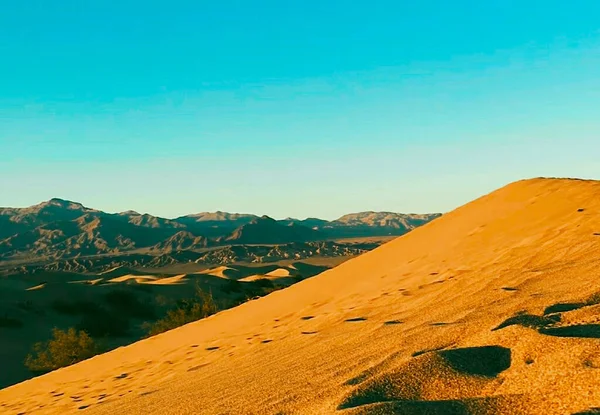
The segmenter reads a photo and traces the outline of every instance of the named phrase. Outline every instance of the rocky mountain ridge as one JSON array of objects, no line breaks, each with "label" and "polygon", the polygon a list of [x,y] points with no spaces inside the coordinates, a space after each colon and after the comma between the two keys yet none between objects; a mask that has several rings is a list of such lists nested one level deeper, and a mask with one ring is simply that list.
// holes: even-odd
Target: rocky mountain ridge
[{"label": "rocky mountain ridge", "polygon": [[128,253],[150,254],[156,256],[185,251],[200,251],[213,247],[233,245],[279,245],[334,240],[339,238],[401,235],[438,217],[441,214],[402,214],[387,212],[368,212],[346,215],[337,220],[329,221],[313,218],[303,220],[293,219],[276,220],[267,216],[221,212],[193,214],[173,219],[168,219],[130,211],[112,214],[86,207],[80,203],[55,198],[27,208],[0,208],[0,259],[7,260],[17,259],[24,261],[45,258],[49,260],[61,260],[99,255],[118,255]]}]

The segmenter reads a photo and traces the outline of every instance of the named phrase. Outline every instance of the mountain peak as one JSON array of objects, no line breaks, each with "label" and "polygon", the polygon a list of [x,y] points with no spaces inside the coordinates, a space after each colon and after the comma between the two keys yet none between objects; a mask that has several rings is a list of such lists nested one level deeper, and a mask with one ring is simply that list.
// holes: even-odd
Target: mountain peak
[{"label": "mountain peak", "polygon": [[55,207],[63,209],[74,210],[92,210],[84,207],[81,203],[55,197],[45,202],[40,203],[36,206],[42,209],[48,207]]},{"label": "mountain peak", "polygon": [[138,212],[133,210],[129,210],[119,213],[119,215],[128,216],[140,216],[142,215]]}]

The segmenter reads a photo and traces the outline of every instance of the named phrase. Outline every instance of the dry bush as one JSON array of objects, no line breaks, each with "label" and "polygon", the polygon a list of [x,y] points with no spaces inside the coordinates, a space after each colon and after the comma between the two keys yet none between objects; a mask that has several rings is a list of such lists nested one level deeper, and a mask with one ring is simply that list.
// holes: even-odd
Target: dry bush
[{"label": "dry bush", "polygon": [[84,331],[78,331],[73,328],[69,328],[66,332],[55,327],[52,332],[52,338],[46,342],[36,343],[33,348],[33,351],[27,357],[25,361],[25,365],[30,371],[39,373],[48,372],[63,367],[68,366],[91,357],[99,353],[100,349],[91,337]]}]

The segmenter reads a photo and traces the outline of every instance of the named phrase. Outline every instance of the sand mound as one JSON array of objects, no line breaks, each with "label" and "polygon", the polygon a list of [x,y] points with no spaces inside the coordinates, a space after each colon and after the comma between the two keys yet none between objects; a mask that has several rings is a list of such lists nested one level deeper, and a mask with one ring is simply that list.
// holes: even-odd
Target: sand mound
[{"label": "sand mound", "polygon": [[158,279],[158,277],[151,275],[136,275],[128,274],[122,276],[110,279],[108,282],[113,283],[123,283],[132,280],[136,281],[137,283],[141,283]]},{"label": "sand mound", "polygon": [[266,274],[273,277],[287,277],[291,275],[290,271],[287,269],[283,268],[279,268],[275,270],[268,273]]},{"label": "sand mound", "polygon": [[239,275],[239,271],[233,268],[225,266],[221,266],[209,269],[198,272],[198,274],[205,274],[214,276],[227,279],[236,279]]},{"label": "sand mound", "polygon": [[181,274],[175,276],[169,277],[159,278],[148,281],[144,281],[143,283],[145,284],[156,285],[177,285],[185,283],[184,279],[186,278],[187,274]]},{"label": "sand mound", "polygon": [[98,285],[104,281],[104,278],[100,278],[96,279],[89,279],[83,280],[71,281],[68,283],[77,284],[97,285]]},{"label": "sand mound", "polygon": [[105,278],[111,278],[118,277],[126,275],[135,275],[140,274],[140,273],[130,268],[123,266],[118,266],[102,272],[97,275],[101,276],[100,275]]},{"label": "sand mound", "polygon": [[26,291],[30,291],[39,290],[45,287],[46,285],[46,283],[41,283],[43,284],[40,284],[30,288],[27,288]]},{"label": "sand mound", "polygon": [[271,279],[275,278],[276,280],[276,277],[270,277],[269,275],[263,274],[255,274],[247,277],[242,278],[238,281],[245,282],[250,282],[265,279]]},{"label": "sand mound", "polygon": [[0,404],[6,413],[76,413],[80,408],[91,414],[136,413],[171,414],[424,414],[592,414],[600,405],[600,353],[598,349],[599,300],[600,234],[600,182],[578,180],[538,179],[518,182],[476,200],[416,230],[322,274],[208,318],[0,391]]}]

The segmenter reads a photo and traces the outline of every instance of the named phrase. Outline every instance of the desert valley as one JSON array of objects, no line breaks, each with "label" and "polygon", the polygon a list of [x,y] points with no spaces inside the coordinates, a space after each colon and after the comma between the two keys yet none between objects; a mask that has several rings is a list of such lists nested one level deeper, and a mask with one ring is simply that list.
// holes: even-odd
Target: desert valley
[{"label": "desert valley", "polygon": [[[92,329],[111,316],[129,316],[128,335],[142,338],[140,323],[152,313],[167,310],[169,301],[190,297],[192,287],[214,294],[214,301],[230,302],[202,319],[143,339],[74,364],[0,390],[0,412],[10,414],[296,414],[547,414],[588,415],[600,412],[600,258],[600,181],[543,178],[517,181],[443,215],[391,216],[366,225],[362,218],[378,215],[364,214],[331,223],[260,218],[228,217],[226,229],[221,227],[223,214],[211,217],[204,233],[195,217],[168,220],[132,213],[108,215],[57,199],[25,210],[5,209],[0,216],[2,268],[1,308],[2,373],[4,385],[19,379],[7,375],[32,330],[47,330],[50,317],[63,327],[81,323],[82,317],[93,316]],[[161,294],[164,309],[147,307]],[[77,301],[86,299],[97,305],[90,310]]]},{"label": "desert valley", "polygon": [[[439,214],[404,214],[368,212],[346,215],[335,221],[315,219],[296,220],[291,218],[278,221],[265,216],[219,212],[194,214],[171,220],[131,211],[110,214],[61,199],[53,199],[28,208],[0,208],[0,363],[0,387],[4,387],[82,359],[135,341],[273,292],[320,273],[436,218]],[[35,344],[51,340],[54,327],[66,332],[70,328],[86,332],[98,346],[93,352],[43,364],[34,351]],[[28,355],[36,359],[26,363]],[[51,346],[44,344],[42,348],[47,351]]]}]

